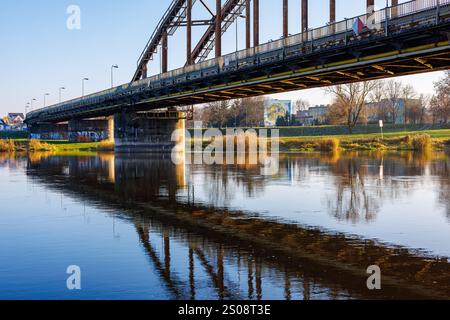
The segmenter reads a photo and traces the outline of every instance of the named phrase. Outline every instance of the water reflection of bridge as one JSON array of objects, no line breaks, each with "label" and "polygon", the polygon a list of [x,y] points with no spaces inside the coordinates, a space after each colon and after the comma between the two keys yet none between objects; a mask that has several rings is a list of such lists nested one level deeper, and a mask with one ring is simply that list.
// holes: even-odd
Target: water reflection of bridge
[{"label": "water reflection of bridge", "polygon": [[[264,288],[283,287],[285,299],[295,299],[352,297],[369,298],[416,298],[420,297],[449,298],[450,266],[446,259],[429,257],[403,248],[393,248],[365,239],[360,239],[316,229],[265,219],[242,212],[196,203],[189,195],[184,165],[176,166],[167,159],[132,158],[104,155],[99,157],[45,157],[29,160],[28,173],[33,179],[53,189],[62,190],[95,205],[120,210],[120,217],[133,223],[147,256],[174,298],[196,299],[199,295],[199,274],[205,274],[217,298],[263,299],[268,292]],[[365,286],[367,265],[379,264],[383,271],[383,290],[379,292],[368,292]],[[340,158],[341,163],[329,170],[347,170],[350,174],[358,164]],[[383,174],[389,174],[390,170],[402,170],[391,165],[388,158]],[[316,157],[311,160],[323,163],[338,161],[329,157],[321,158]],[[295,161],[302,162],[306,158],[301,158],[287,163],[287,167],[295,165]],[[424,170],[419,164],[416,169],[409,166],[408,170]],[[187,262],[185,266],[179,263],[180,259]],[[239,166],[230,169],[239,171]],[[161,241],[162,249],[157,249]]]}]

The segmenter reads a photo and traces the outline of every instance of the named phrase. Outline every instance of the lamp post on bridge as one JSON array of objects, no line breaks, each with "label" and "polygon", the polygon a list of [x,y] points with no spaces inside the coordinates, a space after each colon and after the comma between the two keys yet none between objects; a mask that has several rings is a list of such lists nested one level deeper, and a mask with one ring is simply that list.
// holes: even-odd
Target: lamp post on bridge
[{"label": "lamp post on bridge", "polygon": [[31,98],[30,107],[31,112],[33,109],[33,102],[38,100],[34,98],[32,100]]},{"label": "lamp post on bridge", "polygon": [[82,81],[82,97],[84,97],[85,89],[85,81],[89,81],[89,78],[83,78]]},{"label": "lamp post on bridge", "polygon": [[66,88],[64,87],[60,87],[59,90],[59,103],[63,102],[62,101],[62,90],[66,90]]},{"label": "lamp post on bridge", "polygon": [[117,64],[116,65],[112,65],[111,68],[111,88],[115,87],[114,86],[114,74],[113,70],[116,69],[120,68],[119,67]]},{"label": "lamp post on bridge", "polygon": [[46,97],[51,95],[49,93],[45,93],[44,96],[44,109],[46,106]]},{"label": "lamp post on bridge", "polygon": [[239,18],[247,18],[247,16],[238,14],[236,18],[236,53],[238,50],[239,45],[238,40],[238,30]]}]

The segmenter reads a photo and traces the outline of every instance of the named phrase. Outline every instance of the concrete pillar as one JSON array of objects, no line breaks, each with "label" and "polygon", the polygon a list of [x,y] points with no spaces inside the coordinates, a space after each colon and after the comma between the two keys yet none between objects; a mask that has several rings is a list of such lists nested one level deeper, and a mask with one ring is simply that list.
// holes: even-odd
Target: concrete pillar
[{"label": "concrete pillar", "polygon": [[30,139],[45,140],[68,140],[68,125],[66,124],[42,123],[38,124],[29,125]]},{"label": "concrete pillar", "polygon": [[110,116],[107,118],[108,124],[108,133],[107,140],[110,142],[114,142],[114,116]]},{"label": "concrete pillar", "polygon": [[69,141],[74,142],[92,142],[109,141],[113,141],[114,133],[114,121],[112,117],[102,119],[88,120],[73,119],[69,121],[68,126],[68,133]]},{"label": "concrete pillar", "polygon": [[221,48],[222,40],[221,41],[222,33],[222,27],[221,29],[222,23],[222,14],[221,16],[222,9],[221,0],[216,0],[216,14],[215,35],[215,54],[216,58],[221,56],[222,54]]},{"label": "concrete pillar", "polygon": [[[115,151],[119,153],[140,153],[144,152],[157,153],[172,153],[175,147],[178,152],[185,152],[185,133],[184,135],[185,125],[184,114],[179,112],[170,112],[162,114],[134,113],[128,112],[123,112],[115,115]],[[172,136],[175,130],[179,130],[182,134],[178,136],[178,141],[172,141]]]}]

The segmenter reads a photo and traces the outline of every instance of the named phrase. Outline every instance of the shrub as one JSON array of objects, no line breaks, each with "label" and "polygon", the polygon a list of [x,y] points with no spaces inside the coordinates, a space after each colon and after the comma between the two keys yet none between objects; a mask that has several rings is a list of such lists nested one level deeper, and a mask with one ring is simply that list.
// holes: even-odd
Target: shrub
[{"label": "shrub", "polygon": [[432,146],[432,141],[431,137],[427,134],[421,134],[415,136],[411,138],[411,145],[414,151],[427,151],[431,150]]},{"label": "shrub", "polygon": [[0,140],[0,152],[14,152],[16,148],[15,149],[15,145],[14,141],[10,140]]},{"label": "shrub", "polygon": [[53,151],[54,149],[54,147],[47,143],[36,140],[32,139],[34,140],[30,140],[29,143],[28,147],[29,151],[35,151],[33,152],[42,151]]},{"label": "shrub", "polygon": [[317,143],[317,148],[321,151],[331,152],[335,152],[339,150],[340,144],[340,143],[339,139],[335,138],[328,138],[320,140]]},{"label": "shrub", "polygon": [[115,147],[115,145],[113,141],[104,140],[104,141],[99,142],[96,148],[96,150],[101,151],[114,151]]}]

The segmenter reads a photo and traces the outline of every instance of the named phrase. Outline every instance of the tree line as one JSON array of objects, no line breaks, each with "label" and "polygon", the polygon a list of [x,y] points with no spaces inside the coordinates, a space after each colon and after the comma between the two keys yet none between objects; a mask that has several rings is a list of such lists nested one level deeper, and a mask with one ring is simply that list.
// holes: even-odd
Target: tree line
[{"label": "tree line", "polygon": [[[435,91],[432,96],[417,93],[413,87],[396,80],[379,80],[360,82],[334,86],[324,89],[326,93],[332,95],[332,102],[325,117],[325,124],[346,125],[351,134],[356,125],[382,120],[386,123],[397,124],[400,120],[404,124],[450,124],[450,71],[447,71],[442,79],[434,84]],[[232,127],[253,127],[264,126],[264,108],[267,97],[253,97],[240,99],[214,102],[208,103],[197,109],[194,115],[194,120],[202,122],[205,127],[223,128]],[[306,110],[311,106],[307,101],[300,99],[293,103],[293,115],[278,119],[277,126],[300,125],[295,116],[297,111]],[[193,122],[189,122],[188,126],[193,126]]]}]

